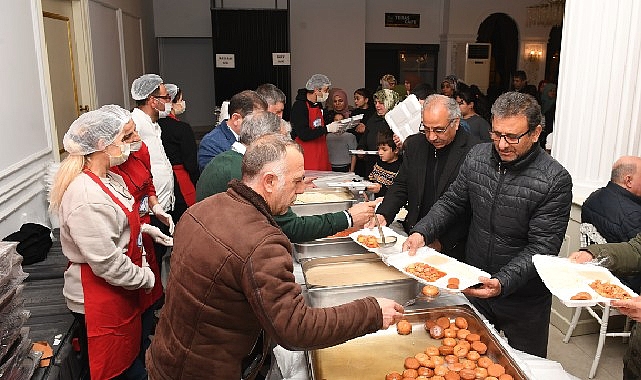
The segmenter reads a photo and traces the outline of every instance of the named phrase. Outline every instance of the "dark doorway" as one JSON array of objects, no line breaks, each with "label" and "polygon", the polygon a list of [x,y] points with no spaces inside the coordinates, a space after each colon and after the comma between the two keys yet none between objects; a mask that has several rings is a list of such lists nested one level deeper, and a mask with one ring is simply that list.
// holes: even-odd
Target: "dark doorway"
[{"label": "dark doorway", "polygon": [[488,91],[488,96],[497,95],[509,90],[511,86],[511,75],[517,70],[517,66],[519,43],[519,36],[516,22],[509,16],[504,13],[494,13],[487,17],[480,25],[478,31],[477,42],[492,43],[491,56],[490,79]]},{"label": "dark doorway", "polygon": [[558,83],[559,69],[562,34],[562,26],[555,26],[551,28],[547,45],[547,53],[545,71],[545,77],[548,82],[554,83]]},{"label": "dark doorway", "polygon": [[413,87],[420,83],[427,83],[434,87],[436,83],[436,68],[438,60],[439,45],[435,44],[389,44],[367,43],[365,47],[365,87],[371,91],[376,91],[379,87],[381,77],[386,74],[393,74],[398,82],[401,86],[405,80],[409,80]]},{"label": "dark doorway", "polygon": [[234,68],[215,68],[214,73],[215,102],[218,106],[238,92],[248,89],[255,90],[260,84],[272,83],[282,90],[287,96],[284,118],[289,119],[288,114],[291,103],[291,70],[289,65],[273,65],[272,53],[285,53],[290,51],[288,10],[278,9],[257,10],[235,9],[212,9],[212,34],[214,61],[216,63],[216,54],[234,54]]}]

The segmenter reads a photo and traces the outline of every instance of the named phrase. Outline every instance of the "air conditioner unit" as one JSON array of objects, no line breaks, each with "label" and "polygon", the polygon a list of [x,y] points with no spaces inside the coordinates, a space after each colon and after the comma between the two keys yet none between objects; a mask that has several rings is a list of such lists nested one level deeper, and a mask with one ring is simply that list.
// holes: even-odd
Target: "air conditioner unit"
[{"label": "air conditioner unit", "polygon": [[476,84],[482,92],[486,93],[489,83],[490,64],[491,54],[491,43],[466,43],[466,52],[465,71],[464,82],[469,85]]}]

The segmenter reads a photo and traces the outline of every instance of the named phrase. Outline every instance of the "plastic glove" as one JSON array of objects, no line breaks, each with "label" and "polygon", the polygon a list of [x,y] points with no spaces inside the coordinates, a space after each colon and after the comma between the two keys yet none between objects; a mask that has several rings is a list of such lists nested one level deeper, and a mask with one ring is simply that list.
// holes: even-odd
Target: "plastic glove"
[{"label": "plastic glove", "polygon": [[173,238],[162,233],[158,227],[152,226],[148,224],[141,224],[141,232],[150,235],[155,242],[161,244],[165,246],[173,246]]},{"label": "plastic glove", "polygon": [[170,235],[173,235],[174,231],[175,225],[172,218],[169,214],[165,212],[161,204],[157,203],[152,207],[152,211],[153,213],[161,222],[169,227],[169,231]]},{"label": "plastic glove", "polygon": [[340,122],[337,122],[335,121],[326,126],[328,133],[337,133],[340,129],[341,127]]}]

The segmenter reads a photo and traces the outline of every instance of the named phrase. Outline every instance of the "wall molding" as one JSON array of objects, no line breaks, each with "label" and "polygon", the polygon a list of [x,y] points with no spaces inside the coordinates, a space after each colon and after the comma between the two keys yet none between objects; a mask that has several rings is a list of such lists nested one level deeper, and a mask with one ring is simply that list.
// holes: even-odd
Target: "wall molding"
[{"label": "wall molding", "polygon": [[13,207],[3,207],[0,213],[0,222],[4,221],[11,215],[22,208],[25,205],[33,199],[43,193],[43,190],[40,188],[35,188],[25,192],[21,192],[18,194],[24,195],[16,200],[17,201]]},{"label": "wall molding", "polygon": [[32,154],[13,164],[0,172],[0,181],[11,175],[29,166],[35,162],[44,158],[49,155],[53,152],[51,145],[37,152]]}]

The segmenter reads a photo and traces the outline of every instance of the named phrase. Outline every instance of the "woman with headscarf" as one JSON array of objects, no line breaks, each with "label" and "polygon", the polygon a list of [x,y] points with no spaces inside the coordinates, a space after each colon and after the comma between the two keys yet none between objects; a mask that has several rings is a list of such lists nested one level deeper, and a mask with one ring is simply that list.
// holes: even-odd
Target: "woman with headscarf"
[{"label": "woman with headscarf", "polygon": [[553,83],[545,83],[541,92],[541,111],[544,117],[545,124],[539,138],[539,144],[546,150],[547,137],[552,133],[555,119],[556,103],[557,85]]},{"label": "woman with headscarf", "polygon": [[441,83],[441,94],[449,97],[453,98],[455,93],[456,93],[458,85],[458,78],[454,75],[447,75]]},{"label": "woman with headscarf", "polygon": [[79,339],[83,356],[88,360],[91,377],[95,379],[110,379],[116,377],[128,379],[146,379],[146,371],[140,355],[142,330],[141,317],[146,299],[155,283],[155,277],[146,260],[141,233],[148,233],[159,239],[172,240],[154,227],[141,225],[138,210],[133,207],[134,200],[121,176],[110,171],[111,167],[122,164],[127,160],[136,127],[129,112],[112,104],[84,114],[72,123],[62,142],[69,155],[62,163],[56,175],[51,194],[50,209],[58,212],[60,223],[60,236],[63,252],[70,262],[64,275],[65,281],[63,291],[67,305],[82,328]]},{"label": "woman with headscarf", "polygon": [[[347,94],[343,89],[338,88],[334,88],[330,90],[330,96],[327,101],[328,107],[323,111],[325,124],[328,125],[334,121],[334,116],[339,113],[342,114],[345,119],[351,117],[351,112],[349,106]],[[331,107],[328,106],[331,102]]]},{"label": "woman with headscarf", "polygon": [[[367,122],[365,131],[359,142],[358,149],[369,151],[377,151],[378,147],[377,139],[379,132],[385,132],[391,130],[384,117],[386,113],[395,107],[399,101],[399,95],[395,91],[388,89],[383,89],[376,92],[374,95],[376,114],[371,117]],[[368,155],[365,157],[366,165],[366,172],[369,176],[377,160],[377,155]]]}]

